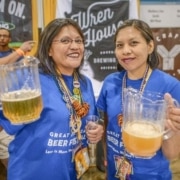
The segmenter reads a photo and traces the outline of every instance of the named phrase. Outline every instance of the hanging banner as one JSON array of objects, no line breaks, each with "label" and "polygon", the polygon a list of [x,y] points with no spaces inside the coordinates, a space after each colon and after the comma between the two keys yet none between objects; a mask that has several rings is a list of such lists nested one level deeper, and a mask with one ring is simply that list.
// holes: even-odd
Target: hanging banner
[{"label": "hanging banner", "polygon": [[[16,47],[20,46],[21,43],[28,40],[35,40],[35,36],[37,29],[36,27],[36,31],[34,30],[33,29],[33,22],[35,21],[32,21],[32,6],[34,2],[34,0],[1,0],[0,3],[0,27],[2,28],[6,28],[10,30],[11,30],[11,34],[12,38],[11,47]],[[34,15],[36,14],[36,10],[34,10]]]},{"label": "hanging banner", "polygon": [[180,79],[180,2],[177,0],[166,0],[162,1],[158,0],[154,1],[148,0],[144,0],[141,2],[140,11],[140,18],[145,21],[149,24],[153,31],[156,42],[157,47],[157,51],[159,55],[160,59],[160,66],[159,68],[177,78]]},{"label": "hanging banner", "polygon": [[[106,76],[111,73],[116,71],[116,66],[117,62],[114,53],[114,45],[113,38],[117,28],[122,24],[124,20],[129,19],[130,15],[130,12],[135,14],[133,18],[137,17],[137,6],[130,6],[131,1],[125,0],[115,0],[111,1],[107,0],[102,1],[80,0],[75,0],[71,1],[67,0],[63,1],[56,1],[59,3],[57,7],[57,17],[65,17],[70,18],[76,21],[81,27],[83,31],[86,40],[85,45],[85,54],[84,58],[85,62],[80,72],[90,77],[93,84],[94,91],[96,96],[98,96],[103,81]],[[134,7],[134,11],[132,11],[131,7]]]}]

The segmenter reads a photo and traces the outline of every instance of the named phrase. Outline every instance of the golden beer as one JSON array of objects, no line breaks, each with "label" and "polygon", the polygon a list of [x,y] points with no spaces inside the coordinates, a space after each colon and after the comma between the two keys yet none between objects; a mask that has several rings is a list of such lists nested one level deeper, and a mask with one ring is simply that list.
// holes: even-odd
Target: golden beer
[{"label": "golden beer", "polygon": [[43,105],[42,101],[41,92],[38,90],[19,90],[21,91],[16,91],[5,93],[1,96],[2,105],[3,111],[4,116],[11,121],[12,124],[17,124],[28,123],[37,120],[40,116],[40,114],[42,110]]},{"label": "golden beer", "polygon": [[161,147],[162,141],[162,131],[159,125],[156,125],[148,121],[133,121],[126,123],[126,124],[122,132],[122,136],[124,145],[127,151],[132,154],[136,156],[143,157],[150,157],[154,155],[155,155],[156,151]]}]

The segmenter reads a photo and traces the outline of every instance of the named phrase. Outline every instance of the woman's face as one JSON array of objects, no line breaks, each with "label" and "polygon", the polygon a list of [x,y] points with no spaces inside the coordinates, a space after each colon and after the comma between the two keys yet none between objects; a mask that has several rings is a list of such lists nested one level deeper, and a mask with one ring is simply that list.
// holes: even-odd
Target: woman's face
[{"label": "woman's face", "polygon": [[50,48],[49,52],[49,56],[51,56],[55,63],[57,68],[59,69],[62,74],[68,75],[72,75],[72,72],[73,74],[75,68],[79,67],[83,58],[84,54],[84,45],[83,40],[78,32],[73,26],[69,25],[64,27],[63,27],[59,33],[54,39]]},{"label": "woman's face", "polygon": [[127,27],[122,29],[121,29],[117,35],[115,47],[115,54],[118,60],[118,61],[125,70],[126,68],[128,75],[128,77],[132,79],[137,79],[142,77],[146,68],[147,64],[147,59],[149,54],[151,54],[154,48],[153,40],[148,44],[144,38],[138,30],[133,27]]}]

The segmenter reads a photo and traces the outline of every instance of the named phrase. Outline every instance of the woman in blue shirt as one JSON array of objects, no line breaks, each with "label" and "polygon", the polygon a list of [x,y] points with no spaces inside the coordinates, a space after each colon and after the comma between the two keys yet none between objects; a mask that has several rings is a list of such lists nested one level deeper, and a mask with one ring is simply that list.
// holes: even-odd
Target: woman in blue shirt
[{"label": "woman in blue shirt", "polygon": [[[121,72],[116,72],[111,74],[105,78],[97,103],[99,110],[104,113],[105,121],[105,133],[106,147],[105,145],[107,164],[107,180],[113,180],[120,179],[123,175],[125,179],[138,180],[171,180],[172,178],[169,166],[169,159],[176,157],[180,151],[180,109],[174,107],[169,110],[169,120],[167,122],[167,127],[172,129],[171,137],[170,137],[162,142],[162,146],[152,158],[148,159],[138,158],[126,152],[122,141],[121,126],[119,123],[119,117],[123,117],[123,101],[122,92],[124,88],[130,87],[138,90],[142,92],[147,90],[164,94],[169,93],[167,98],[171,101],[171,96],[179,102],[180,102],[180,82],[175,78],[164,72],[157,69],[159,62],[158,57],[155,50],[155,46],[152,32],[149,26],[143,21],[134,19],[125,21],[117,30],[114,41],[115,43],[115,52],[118,62],[118,68]],[[124,167],[128,167],[128,171],[123,170]]]},{"label": "woman in blue shirt", "polygon": [[18,125],[13,125],[5,118],[1,111],[0,118],[0,123],[7,132],[7,133],[15,135],[15,139],[10,143],[9,150],[10,155],[8,169],[8,180],[61,180],[75,180],[79,179],[84,171],[87,170],[89,162],[87,155],[87,136],[89,141],[96,143],[101,139],[103,132],[103,127],[97,124],[95,129],[91,130],[85,129],[86,123],[86,116],[98,113],[95,106],[95,98],[93,92],[91,81],[87,77],[80,74],[79,69],[83,62],[84,50],[84,36],[78,24],[70,19],[55,19],[47,25],[41,35],[39,45],[37,51],[37,58],[39,59],[40,79],[43,103],[43,109],[40,118],[36,121],[28,124]]}]

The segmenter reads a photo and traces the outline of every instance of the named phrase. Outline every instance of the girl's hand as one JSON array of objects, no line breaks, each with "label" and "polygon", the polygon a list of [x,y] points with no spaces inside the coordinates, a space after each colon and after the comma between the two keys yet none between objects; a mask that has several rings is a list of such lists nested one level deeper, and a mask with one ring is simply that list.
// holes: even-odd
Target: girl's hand
[{"label": "girl's hand", "polygon": [[168,110],[167,115],[168,117],[166,123],[167,128],[173,130],[175,132],[180,131],[180,108],[176,101],[173,99],[169,93],[166,93],[165,95],[165,99],[168,104]]}]

